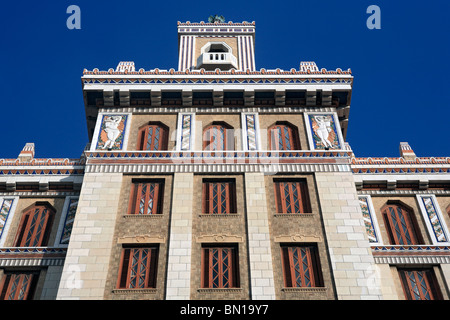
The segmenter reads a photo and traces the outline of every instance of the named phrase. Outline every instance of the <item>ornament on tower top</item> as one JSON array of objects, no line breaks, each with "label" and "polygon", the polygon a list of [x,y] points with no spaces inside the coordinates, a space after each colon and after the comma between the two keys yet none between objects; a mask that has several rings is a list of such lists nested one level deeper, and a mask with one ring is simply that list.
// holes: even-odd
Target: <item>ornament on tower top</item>
[{"label": "ornament on tower top", "polygon": [[208,18],[208,22],[211,23],[223,23],[225,22],[225,18],[221,15],[220,16],[218,15],[212,15]]}]

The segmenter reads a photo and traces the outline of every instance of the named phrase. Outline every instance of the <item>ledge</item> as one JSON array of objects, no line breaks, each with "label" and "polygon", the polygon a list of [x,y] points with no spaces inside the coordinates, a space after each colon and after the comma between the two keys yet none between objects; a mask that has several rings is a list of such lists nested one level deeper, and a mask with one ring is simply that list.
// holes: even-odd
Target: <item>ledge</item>
[{"label": "ledge", "polygon": [[62,266],[64,262],[66,256],[67,248],[59,248],[37,247],[13,247],[9,248],[0,248],[0,267],[11,266]]},{"label": "ledge", "polygon": [[284,292],[305,293],[324,293],[327,291],[327,287],[285,287],[281,289]]},{"label": "ledge", "polygon": [[155,294],[157,293],[157,289],[155,288],[149,288],[145,289],[114,289],[113,288],[112,293],[117,294],[137,294],[135,293],[144,294]]},{"label": "ledge", "polygon": [[303,217],[312,217],[316,214],[312,213],[274,213],[273,216],[276,217]]},{"label": "ledge", "polygon": [[160,219],[164,217],[164,214],[129,214],[125,214],[121,217],[128,219],[141,219],[139,218],[148,219],[154,218],[152,219]]},{"label": "ledge", "polygon": [[375,262],[379,264],[450,264],[450,246],[446,245],[442,246],[436,245],[413,245],[409,246],[397,245],[388,245],[384,246],[373,246],[371,247]]},{"label": "ledge", "polygon": [[243,289],[241,288],[200,288],[196,290],[200,293],[211,293],[215,292],[226,293],[239,293],[243,291]]},{"label": "ledge", "polygon": [[200,213],[197,215],[201,218],[237,218],[241,216],[241,214],[240,213],[236,213],[220,214],[214,214],[204,213]]}]

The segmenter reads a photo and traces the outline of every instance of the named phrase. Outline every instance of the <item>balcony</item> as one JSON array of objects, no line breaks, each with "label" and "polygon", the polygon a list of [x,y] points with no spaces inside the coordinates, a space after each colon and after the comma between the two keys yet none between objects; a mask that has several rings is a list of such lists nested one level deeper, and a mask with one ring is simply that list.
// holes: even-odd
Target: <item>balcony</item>
[{"label": "balcony", "polygon": [[233,68],[238,69],[237,58],[233,54],[225,52],[207,52],[202,54],[201,54],[197,60],[197,69],[203,68],[208,71],[213,71],[217,68],[221,70],[229,70]]}]

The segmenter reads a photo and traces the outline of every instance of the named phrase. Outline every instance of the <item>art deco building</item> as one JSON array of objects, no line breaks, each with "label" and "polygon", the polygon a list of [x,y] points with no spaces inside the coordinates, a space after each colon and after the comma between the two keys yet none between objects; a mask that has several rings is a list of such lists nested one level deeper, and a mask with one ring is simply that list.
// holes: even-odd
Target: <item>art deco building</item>
[{"label": "art deco building", "polygon": [[34,144],[27,144],[17,159],[0,159],[0,299],[149,299],[153,300],[172,299],[263,299],[267,300],[316,299],[338,300],[357,299],[449,299],[450,273],[450,158],[418,158],[407,143],[401,143],[399,158],[357,158],[346,141],[353,82],[351,70],[320,70],[314,62],[299,62],[290,70],[255,68],[255,24],[246,22],[194,23],[178,23],[179,60],[177,69],[137,69],[133,62],[120,62],[116,69],[83,71],[82,80],[89,143],[79,159],[39,159],[34,157]]}]

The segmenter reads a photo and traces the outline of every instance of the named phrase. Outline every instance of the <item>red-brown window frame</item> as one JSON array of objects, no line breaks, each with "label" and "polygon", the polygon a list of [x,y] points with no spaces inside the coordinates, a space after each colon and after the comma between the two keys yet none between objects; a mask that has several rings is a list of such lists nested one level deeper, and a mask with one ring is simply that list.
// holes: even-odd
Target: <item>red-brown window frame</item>
[{"label": "red-brown window frame", "polygon": [[[15,247],[30,247],[30,245],[26,245],[28,236],[30,232],[32,232],[31,237],[29,242],[37,243],[31,247],[38,247],[47,246],[55,213],[55,209],[47,202],[36,202],[35,204],[28,208],[23,211],[23,213],[16,237],[15,242]],[[43,210],[47,210],[47,214],[44,218],[42,228],[39,234],[35,233],[38,231],[38,224],[34,223],[35,226],[32,230],[32,223],[34,215],[39,215],[38,218],[42,215]],[[42,219],[40,219],[39,222],[40,223]],[[40,237],[36,240],[36,237]]]},{"label": "red-brown window frame", "polygon": [[[412,245],[423,244],[424,242],[419,230],[417,222],[415,218],[413,210],[400,203],[387,203],[381,210],[387,233],[389,238],[390,244],[395,245]],[[401,213],[404,217],[405,224],[404,225],[409,235],[410,243],[408,243],[408,238],[404,228],[400,225],[398,229],[400,235],[397,234],[395,227],[395,225],[390,209],[394,210],[394,216],[396,217],[396,221],[399,221],[399,215]],[[402,210],[399,213],[398,209]]]},{"label": "red-brown window frame", "polygon": [[[135,247],[127,246],[123,247],[121,254],[118,276],[117,285],[116,285],[118,289],[145,289],[156,288],[157,279],[158,265],[159,245],[151,245],[149,246],[143,246]],[[142,254],[144,250],[148,250],[149,255],[145,264],[145,283],[143,287],[136,287],[130,288],[131,276],[133,259],[132,258],[134,253],[137,252],[139,255],[138,262],[142,262]],[[141,274],[142,269],[138,268],[140,269],[136,273]]]},{"label": "red-brown window frame", "polygon": [[[407,300],[442,300],[443,298],[434,272],[432,268],[421,268],[417,269],[409,268],[399,268],[398,271],[402,286],[403,291]],[[407,278],[406,272],[412,273],[415,279],[415,283],[419,285],[424,284],[426,288],[427,292],[430,296],[430,299],[426,299],[425,293],[419,287],[417,291],[419,294],[419,299],[414,299],[415,294],[414,289],[411,285],[411,282]],[[418,279],[423,278],[423,283]],[[422,273],[423,274],[419,277],[418,273]]]},{"label": "red-brown window frame", "polygon": [[[292,150],[299,150],[301,149],[298,130],[297,128],[289,123],[285,122],[278,122],[270,127],[269,126],[268,132],[269,150],[289,151]],[[288,148],[286,141],[286,137],[284,128],[286,128],[290,137],[290,148]],[[280,127],[282,135],[275,141],[276,134],[279,130]],[[279,138],[282,142],[282,149],[279,149]]]},{"label": "red-brown window frame", "polygon": [[[203,244],[201,252],[201,288],[238,288],[240,287],[238,246],[233,244],[224,244],[219,246],[212,244]],[[214,285],[214,281],[213,274],[214,276],[213,254],[214,250],[218,250],[219,262],[217,273],[217,277],[218,281],[217,285]],[[223,268],[223,251],[227,249],[226,256],[228,259],[227,272],[228,270],[228,285],[224,284],[225,274],[224,276],[225,271]]]},{"label": "red-brown window frame", "polygon": [[[275,179],[274,182],[275,202],[275,206],[277,213],[293,213],[291,214],[311,213],[311,207],[307,183],[306,179]],[[292,210],[295,199],[295,192],[296,190],[298,201],[298,211]],[[288,212],[287,199],[288,196],[291,204],[291,212]],[[287,197],[284,189],[286,184],[288,184],[288,193]]]},{"label": "red-brown window frame", "polygon": [[[214,123],[204,128],[203,133],[203,151],[225,151],[234,149],[234,142],[232,133],[234,128],[225,123],[220,122],[218,123]],[[212,147],[216,136],[213,133],[214,128],[220,132],[221,129],[223,129],[223,135],[222,148],[218,149],[213,149]]]},{"label": "red-brown window frame", "polygon": [[[168,150],[168,144],[169,128],[165,125],[159,122],[151,122],[140,129],[138,135],[138,150],[147,151],[163,151]],[[148,141],[148,134],[151,127],[154,133],[156,129],[160,129],[160,136],[158,148],[155,148],[154,142],[154,135],[152,135],[152,140],[150,144],[150,148],[146,148]]]},{"label": "red-brown window frame", "polygon": [[[143,181],[139,180],[132,181],[129,203],[128,214],[133,214],[140,215],[138,214],[147,215],[158,214],[162,214],[163,210],[164,188],[164,180],[147,180]],[[146,186],[146,190],[144,202],[146,209],[150,198],[150,193],[151,185],[154,185],[152,202],[153,200],[153,205],[151,213],[145,213],[145,209],[144,213],[140,213],[140,202],[142,193],[142,189]]]},{"label": "red-brown window frame", "polygon": [[[202,213],[207,214],[228,214],[237,212],[236,203],[236,187],[234,179],[204,179],[202,186]],[[225,210],[222,210],[222,206],[218,205],[215,213],[214,206],[213,195],[215,186],[217,186],[219,196],[224,188],[225,196],[225,202],[226,200]]]},{"label": "red-brown window frame", "polygon": [[[19,272],[5,272],[0,282],[0,300],[28,300],[32,300],[35,292],[37,281],[39,276],[39,272],[33,271],[21,271]],[[29,278],[28,283],[26,289],[23,293],[23,298],[19,299],[24,280],[27,275]],[[12,299],[9,299],[13,283],[17,279],[19,281],[15,284],[17,285],[15,293]]]},{"label": "red-brown window frame", "polygon": [[[285,287],[323,287],[323,280],[317,245],[313,244],[281,244],[281,255],[284,286]],[[304,284],[305,280],[306,273],[303,268],[299,269],[295,269],[294,250],[298,255],[302,251],[305,253],[307,261],[307,267],[310,275],[309,280],[309,285],[305,286]],[[296,279],[299,277],[303,281],[303,285],[300,286]]]}]

